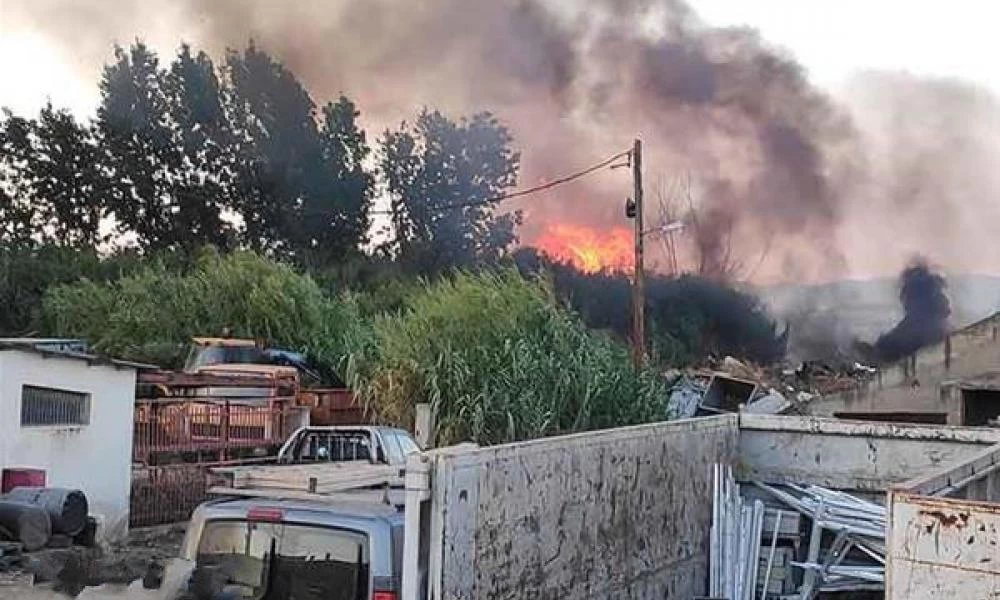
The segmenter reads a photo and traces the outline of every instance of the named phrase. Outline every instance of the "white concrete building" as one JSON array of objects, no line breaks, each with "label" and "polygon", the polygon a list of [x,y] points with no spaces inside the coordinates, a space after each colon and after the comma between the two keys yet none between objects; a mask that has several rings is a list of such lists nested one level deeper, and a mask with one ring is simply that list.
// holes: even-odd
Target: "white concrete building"
[{"label": "white concrete building", "polygon": [[0,339],[0,470],[37,469],[45,471],[45,486],[79,489],[87,495],[91,513],[98,521],[98,536],[102,541],[123,538],[128,529],[134,404],[137,364],[104,359],[82,352],[82,347],[66,340]]}]

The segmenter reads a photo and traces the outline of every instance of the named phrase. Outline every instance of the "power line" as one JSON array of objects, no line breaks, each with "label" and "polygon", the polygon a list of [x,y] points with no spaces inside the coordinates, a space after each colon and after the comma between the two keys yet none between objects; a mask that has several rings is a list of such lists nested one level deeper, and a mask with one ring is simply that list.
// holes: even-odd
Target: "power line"
[{"label": "power line", "polygon": [[[576,180],[608,166],[622,158],[631,155],[632,149],[618,153],[602,161],[587,168],[534,187],[505,194],[482,200],[470,201],[446,204],[438,206],[429,206],[429,210],[443,210],[493,204],[498,202],[526,196],[550,189]],[[369,211],[369,215],[394,215],[395,210],[385,210]]]}]

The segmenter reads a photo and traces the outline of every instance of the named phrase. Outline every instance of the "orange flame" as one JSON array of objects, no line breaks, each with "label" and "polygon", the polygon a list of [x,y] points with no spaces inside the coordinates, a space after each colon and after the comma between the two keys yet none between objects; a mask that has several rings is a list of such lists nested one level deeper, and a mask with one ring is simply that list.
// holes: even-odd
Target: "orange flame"
[{"label": "orange flame", "polygon": [[615,227],[605,231],[601,231],[582,226],[569,224],[555,224],[547,227],[546,231],[533,243],[539,250],[554,260],[570,263],[580,270],[587,273],[595,273],[603,270],[618,271],[626,270],[632,267],[634,255],[633,238],[631,230],[624,227]]}]

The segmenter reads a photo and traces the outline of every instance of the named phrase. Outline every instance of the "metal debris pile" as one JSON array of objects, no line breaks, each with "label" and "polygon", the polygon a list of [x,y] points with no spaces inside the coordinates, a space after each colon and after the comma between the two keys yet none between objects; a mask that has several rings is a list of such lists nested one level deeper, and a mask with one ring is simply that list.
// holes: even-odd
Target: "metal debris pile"
[{"label": "metal debris pile", "polygon": [[819,397],[856,388],[877,375],[878,369],[857,363],[833,366],[816,362],[806,362],[793,366],[774,366],[765,368],[727,356],[722,360],[709,363],[704,368],[669,372],[664,375],[671,383],[669,410],[671,418],[685,418],[737,411],[770,414],[797,414],[801,406]]},{"label": "metal debris pile", "polygon": [[844,493],[816,486],[787,485],[779,487],[758,483],[746,491],[748,497],[760,490],[768,502],[745,498],[729,466],[716,465],[713,474],[714,489],[713,518],[710,542],[710,593],[712,597],[746,600],[754,598],[796,598],[804,600],[815,598],[819,593],[879,591],[884,589],[886,512],[884,507]]}]

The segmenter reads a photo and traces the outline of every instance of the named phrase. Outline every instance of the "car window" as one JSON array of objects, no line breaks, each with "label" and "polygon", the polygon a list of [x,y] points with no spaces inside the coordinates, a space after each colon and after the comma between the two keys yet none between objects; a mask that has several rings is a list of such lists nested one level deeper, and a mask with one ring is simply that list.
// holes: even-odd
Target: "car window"
[{"label": "car window", "polygon": [[268,600],[355,600],[368,598],[369,562],[367,537],[360,533],[336,529],[296,524],[260,523],[237,520],[207,522],[199,544],[196,563],[200,569],[210,568],[221,572],[227,588],[241,598],[263,598],[265,593]]},{"label": "car window", "polygon": [[337,431],[333,432],[313,432],[306,435],[299,445],[298,455],[294,458],[299,461],[334,461],[371,460],[370,438],[367,432],[360,431]]},{"label": "car window", "polygon": [[419,447],[409,434],[401,431],[396,432],[399,444],[400,444],[403,455],[406,456],[413,453],[417,453],[421,451]]},{"label": "car window", "polygon": [[381,439],[385,446],[387,462],[392,465],[397,465],[405,462],[405,457],[402,451],[394,433],[388,429],[381,432]]}]

